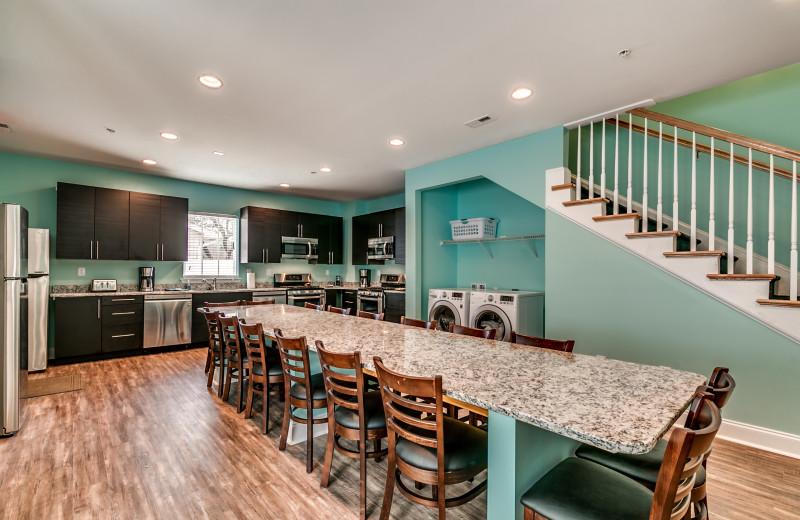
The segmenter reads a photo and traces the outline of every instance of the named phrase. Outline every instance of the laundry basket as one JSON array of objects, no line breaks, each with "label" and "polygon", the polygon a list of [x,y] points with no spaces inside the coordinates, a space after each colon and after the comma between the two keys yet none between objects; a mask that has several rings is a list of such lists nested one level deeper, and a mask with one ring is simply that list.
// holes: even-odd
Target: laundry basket
[{"label": "laundry basket", "polygon": [[493,218],[472,218],[470,219],[463,219],[450,221],[452,235],[452,239],[456,241],[461,240],[471,240],[487,238],[496,238],[498,220]]}]

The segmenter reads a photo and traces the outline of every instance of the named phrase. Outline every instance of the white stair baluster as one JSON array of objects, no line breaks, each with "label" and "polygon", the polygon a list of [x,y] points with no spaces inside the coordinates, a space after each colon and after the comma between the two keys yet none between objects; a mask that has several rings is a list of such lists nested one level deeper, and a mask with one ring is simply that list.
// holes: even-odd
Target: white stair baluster
[{"label": "white stair baluster", "polygon": [[589,168],[589,186],[588,197],[589,199],[594,198],[594,137],[594,124],[592,121],[590,128],[590,155],[589,159],[590,163]]},{"label": "white stair baluster", "polygon": [[632,149],[633,125],[633,115],[629,113],[629,126],[628,133],[629,137],[628,142],[628,157],[627,180],[627,212],[633,212],[632,199],[632,192],[633,194],[632,185],[633,170]]},{"label": "white stair baluster", "polygon": [[774,155],[770,153],[770,168],[768,214],[768,263],[767,270],[768,274],[775,274],[775,226],[774,195]]},{"label": "white stair baluster", "polygon": [[602,136],[601,143],[602,141],[601,162],[600,197],[603,198],[606,196],[606,125],[606,120],[607,119],[603,118],[602,123]]},{"label": "white stair baluster", "polygon": [[649,212],[648,207],[648,148],[647,144],[648,136],[648,119],[644,118],[644,130],[643,134],[644,136],[643,171],[643,189],[642,212],[642,231],[648,231],[648,218]]},{"label": "white stair baluster", "polygon": [[614,181],[613,204],[613,214],[618,215],[619,211],[618,205],[619,191],[618,185],[619,179],[619,114],[615,114],[615,145],[614,168]]},{"label": "white stair baluster", "polygon": [[692,159],[691,194],[690,227],[690,251],[696,251],[697,223],[696,190],[696,167],[697,163],[696,140],[696,134],[693,130],[692,135]]},{"label": "white stair baluster", "polygon": [[678,127],[674,126],[674,140],[673,163],[673,207],[672,216],[673,222],[672,231],[679,231],[679,194],[678,159]]},{"label": "white stair baluster", "polygon": [[798,264],[797,241],[797,190],[796,186],[797,180],[797,161],[793,161],[792,186],[791,224],[790,249],[790,300],[797,300],[798,296]]},{"label": "white stair baluster", "polygon": [[753,153],[752,148],[748,148],[748,188],[747,211],[747,220],[746,257],[746,274],[753,274],[753,256],[754,252],[753,237],[753,196],[752,157]]},{"label": "white stair baluster", "polygon": [[657,204],[657,224],[656,231],[662,231],[663,215],[662,184],[663,142],[663,123],[659,122],[659,144],[658,151],[659,155],[658,157]]},{"label": "white stair baluster", "polygon": [[734,268],[735,237],[734,228],[734,149],[734,145],[731,141],[730,146],[730,155],[729,159],[730,163],[729,182],[729,198],[728,202],[729,208],[729,212],[727,244],[727,270],[728,274],[734,274]]},{"label": "white stair baluster", "polygon": [[711,137],[710,144],[710,174],[709,183],[710,187],[709,196],[709,224],[708,235],[709,239],[708,246],[708,250],[715,250],[715,141],[714,137]]},{"label": "white stair baluster", "polygon": [[581,128],[580,124],[577,129],[578,130],[577,137],[577,158],[576,193],[576,200],[581,200]]}]

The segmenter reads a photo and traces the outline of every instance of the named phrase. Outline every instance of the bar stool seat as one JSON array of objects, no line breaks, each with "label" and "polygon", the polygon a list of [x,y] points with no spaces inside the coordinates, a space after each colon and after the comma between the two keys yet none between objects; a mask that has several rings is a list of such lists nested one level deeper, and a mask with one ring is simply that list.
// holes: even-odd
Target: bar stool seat
[{"label": "bar stool seat", "polygon": [[561,462],[552,469],[521,497],[521,504],[550,520],[649,520],[654,493],[633,480],[603,466],[579,458],[570,458]]},{"label": "bar stool seat", "polygon": [[[368,430],[374,430],[386,427],[386,421],[380,391],[375,389],[375,391],[365,392],[363,397],[365,428]],[[334,413],[334,419],[336,423],[346,428],[357,430],[359,426],[358,410],[351,409],[341,406]]]},{"label": "bar stool seat", "polygon": [[[443,417],[444,443],[444,470],[448,472],[457,471],[478,467],[486,468],[488,463],[488,438],[486,432],[461,421],[448,417]],[[414,443],[400,436],[397,440],[396,449],[396,456],[411,466],[428,471],[437,471],[437,450],[433,448]],[[413,427],[408,428],[421,437],[431,437],[431,431]]]},{"label": "bar stool seat", "polygon": [[[270,360],[274,362],[267,365],[267,376],[277,376],[282,375],[283,371],[279,360]],[[261,363],[257,363],[252,369],[253,374],[263,376],[263,366]]]},{"label": "bar stool seat", "polygon": [[[322,374],[311,375],[311,390],[312,400],[326,400],[326,392],[323,380]],[[291,385],[290,394],[294,398],[306,400],[306,386],[302,383],[295,383]]]}]

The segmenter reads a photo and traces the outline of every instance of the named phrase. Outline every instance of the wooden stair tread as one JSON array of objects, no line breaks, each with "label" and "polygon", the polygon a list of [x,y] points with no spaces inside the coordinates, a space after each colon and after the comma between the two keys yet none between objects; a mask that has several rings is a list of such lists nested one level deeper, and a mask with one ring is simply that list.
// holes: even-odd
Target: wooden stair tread
[{"label": "wooden stair tread", "polygon": [[626,233],[626,237],[631,239],[640,238],[646,238],[669,237],[671,236],[678,237],[682,234],[678,231],[650,231],[646,232]]},{"label": "wooden stair tread", "polygon": [[641,219],[641,215],[635,212],[633,213],[626,213],[622,214],[612,215],[597,216],[593,217],[593,221],[611,221],[620,220],[637,219]]},{"label": "wooden stair tread", "polygon": [[756,299],[757,303],[767,306],[789,307],[792,308],[800,308],[800,301],[794,300],[765,299]]},{"label": "wooden stair tread", "polygon": [[669,257],[714,257],[712,256],[724,257],[726,256],[726,252],[718,250],[712,250],[710,251],[685,251],[663,252],[664,256]]},{"label": "wooden stair tread", "polygon": [[610,200],[603,198],[594,198],[590,199],[585,199],[570,201],[563,202],[562,204],[567,207],[572,206],[600,203],[606,204],[610,203]]},{"label": "wooden stair tread", "polygon": [[775,279],[778,277],[773,274],[712,274],[714,273],[706,275],[709,279],[730,281],[734,280],[739,281],[745,280],[760,281],[770,281]]},{"label": "wooden stair tread", "polygon": [[576,187],[574,183],[568,183],[566,184],[555,185],[551,187],[552,192],[553,191],[557,191],[561,190],[574,188]]}]

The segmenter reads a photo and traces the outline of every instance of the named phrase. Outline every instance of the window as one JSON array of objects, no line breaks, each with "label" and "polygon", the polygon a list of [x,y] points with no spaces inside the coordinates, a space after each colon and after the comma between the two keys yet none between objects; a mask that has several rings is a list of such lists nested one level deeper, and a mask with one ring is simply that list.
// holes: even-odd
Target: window
[{"label": "window", "polygon": [[190,212],[188,218],[188,261],[184,262],[183,277],[234,277],[238,275],[238,246],[237,242],[238,230],[238,216]]}]

